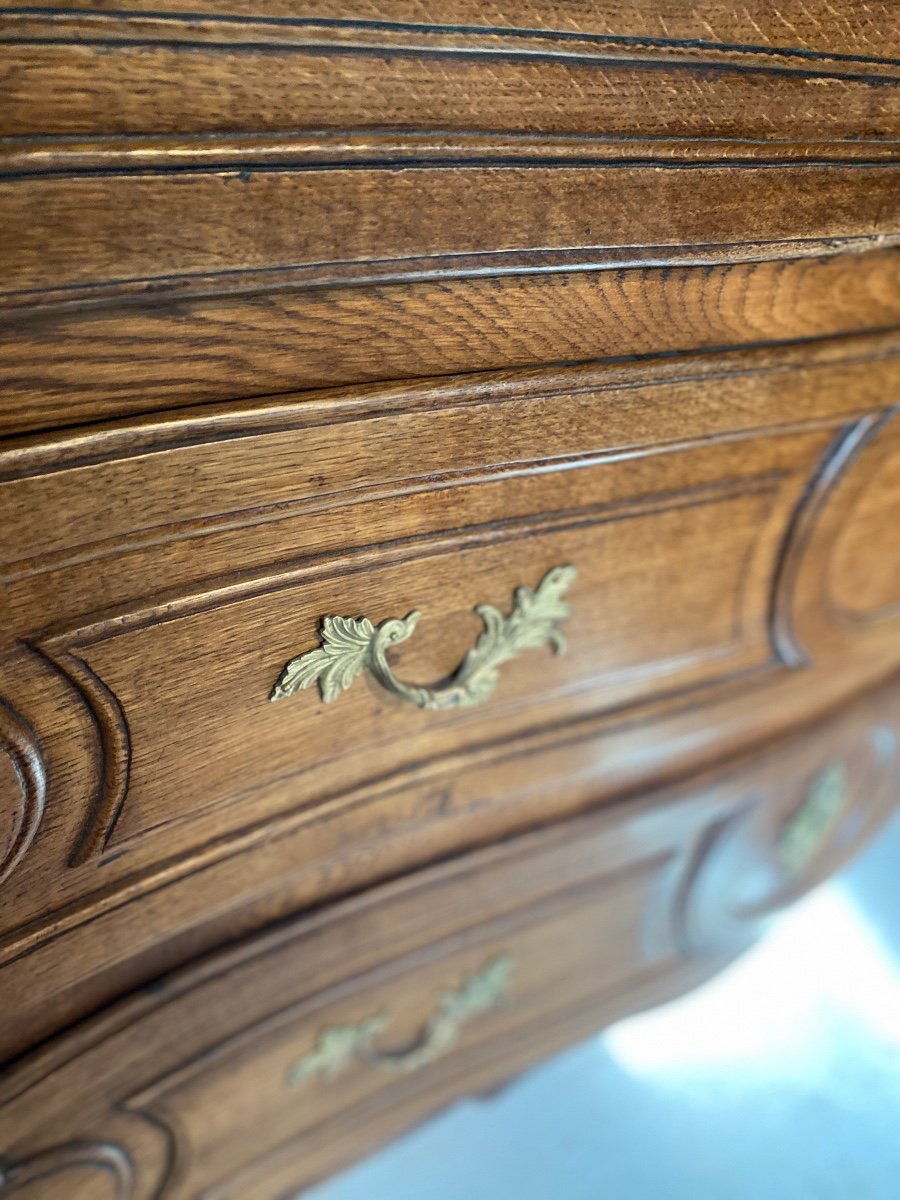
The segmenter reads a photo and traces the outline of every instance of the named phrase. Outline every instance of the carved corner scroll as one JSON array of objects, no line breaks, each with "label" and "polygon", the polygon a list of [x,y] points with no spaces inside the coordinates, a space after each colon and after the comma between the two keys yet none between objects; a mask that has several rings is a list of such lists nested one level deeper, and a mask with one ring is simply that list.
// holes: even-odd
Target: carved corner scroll
[{"label": "carved corner scroll", "polygon": [[42,643],[32,643],[30,647],[80,698],[87,710],[94,728],[97,750],[95,791],[83,826],[69,858],[69,866],[76,867],[101,854],[107,846],[123,808],[128,787],[131,757],[131,744],[128,724],[121,704],[112,689],[64,642],[50,641]]},{"label": "carved corner scroll", "polygon": [[854,509],[877,469],[897,444],[900,407],[896,407],[873,412],[842,427],[795,512],[779,563],[772,601],[772,633],[780,659],[789,666],[802,667],[831,648],[855,651],[864,635],[864,622],[848,623],[833,603],[834,548],[855,522]]},{"label": "carved corner scroll", "polygon": [[46,793],[46,776],[44,764],[33,732],[21,716],[4,702],[0,700],[0,754],[4,754],[11,768],[13,788],[0,793],[0,884],[10,876],[25,854],[33,841],[42,819]]},{"label": "carved corner scroll", "polygon": [[323,702],[331,703],[366,669],[388,692],[420,708],[434,710],[476,706],[488,700],[497,685],[499,667],[524,650],[549,644],[557,652],[564,650],[565,640],[557,625],[571,614],[563,596],[578,574],[574,566],[558,566],[548,571],[535,590],[523,585],[516,589],[513,608],[507,617],[491,604],[479,604],[474,610],[482,619],[486,628],[448,681],[431,687],[408,684],[396,677],[387,660],[387,650],[411,637],[421,615],[415,610],[406,617],[386,619],[376,627],[367,617],[330,616],[323,619],[320,646],[289,661],[269,697],[273,701],[287,698],[317,682]]}]

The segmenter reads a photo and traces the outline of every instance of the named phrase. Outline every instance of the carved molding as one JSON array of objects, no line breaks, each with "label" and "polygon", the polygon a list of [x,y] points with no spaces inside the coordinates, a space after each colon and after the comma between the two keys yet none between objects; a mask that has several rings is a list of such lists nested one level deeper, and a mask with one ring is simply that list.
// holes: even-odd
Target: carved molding
[{"label": "carved molding", "polygon": [[[71,1142],[8,1165],[0,1178],[0,1198],[12,1200],[24,1189],[72,1170],[87,1168],[106,1175],[113,1181],[115,1200],[130,1200],[134,1193],[134,1178],[130,1158],[120,1146],[105,1142]],[[38,1196],[34,1190],[31,1195]]]},{"label": "carved molding", "polygon": [[[866,445],[863,458],[848,475],[843,488],[843,522],[831,540],[824,580],[825,594],[832,618],[849,630],[863,631],[865,627],[896,618],[900,610],[900,591],[897,586],[896,515],[900,471],[900,406],[894,406],[879,425],[876,438]],[[867,603],[860,592],[869,590],[874,575],[880,574],[883,591],[878,598]],[[873,526],[866,506],[873,502],[882,509]],[[858,555],[847,562],[843,552],[855,542]],[[864,590],[859,585],[863,580],[867,585]]]},{"label": "carved molding", "polygon": [[[61,140],[53,146],[53,157],[73,174],[98,168],[114,171],[137,167],[166,170],[176,157],[183,166],[270,167],[274,164],[332,167],[343,164],[446,162],[450,166],[505,157],[541,163],[648,161],[671,162],[681,160],[710,164],[750,162],[771,159],[771,147],[752,141],[686,137],[654,138],[635,135],[613,140],[588,133],[577,138],[531,129],[510,134],[497,131],[406,129],[402,131],[372,129],[363,134],[343,129],[324,129],[312,135],[304,131],[248,135],[237,132],[217,134],[213,145],[186,134],[124,136],[110,133],[71,145]],[[763,255],[768,259],[826,256],[855,250],[878,249],[898,243],[900,235],[890,234],[805,239],[801,244],[774,240],[727,246],[665,246],[655,257],[667,265],[686,261],[727,262]],[[892,143],[837,141],[820,143],[820,154],[832,161],[894,161],[897,153]],[[3,148],[6,167],[38,173],[47,168],[47,148],[27,143]],[[576,262],[575,252],[535,250],[527,266],[558,266]],[[787,162],[804,159],[805,145],[790,141],[779,144],[779,158]],[[518,260],[517,253],[501,250],[485,253],[485,265],[502,263],[505,256]],[[369,263],[368,278],[391,276],[391,263]],[[423,273],[437,274],[444,259],[429,263],[424,257],[419,264]],[[294,276],[301,284],[308,273],[285,265],[278,276]],[[330,278],[351,272],[350,264],[328,264]],[[632,259],[650,258],[641,248],[631,248]],[[235,277],[255,274],[235,268]],[[407,262],[401,272],[409,276],[412,266]],[[393,277],[401,274],[400,264],[393,266]]]},{"label": "carved molding", "polygon": [[90,41],[120,53],[130,44],[171,46],[179,43],[221,51],[243,46],[362,56],[440,56],[451,61],[472,53],[498,61],[532,59],[539,65],[554,59],[607,69],[615,65],[658,63],[686,73],[713,68],[826,79],[841,77],[865,83],[900,77],[897,64],[891,57],[849,55],[842,40],[839,53],[825,49],[812,52],[803,45],[768,45],[763,30],[754,25],[758,42],[740,45],[712,38],[648,35],[645,29],[632,28],[625,33],[575,27],[579,19],[576,13],[560,29],[551,22],[495,25],[486,20],[464,26],[458,22],[432,21],[410,20],[409,10],[398,20],[372,22],[354,16],[326,20],[304,17],[272,16],[266,5],[260,3],[258,11],[231,15],[223,22],[213,12],[200,24],[191,5],[161,7],[149,20],[134,12],[125,23],[115,13],[24,10],[4,15],[8,32],[24,43],[43,43],[50,35],[56,44]]},{"label": "carved molding", "polygon": [[10,876],[33,842],[43,815],[46,793],[46,775],[44,763],[34,734],[24,719],[5,702],[0,699],[0,753],[4,753],[9,761],[18,784],[18,796],[10,795],[11,812],[4,812],[4,825],[9,818],[9,831],[5,844],[0,841],[0,885]]},{"label": "carved molding", "polygon": [[[97,788],[80,837],[68,861],[77,866],[103,853],[113,837],[117,823],[127,801],[132,750],[132,733],[125,707],[108,683],[97,674],[87,660],[91,645],[240,599],[248,599],[302,583],[312,577],[321,579],[338,574],[353,562],[358,552],[337,553],[324,563],[263,574],[235,583],[225,580],[217,591],[185,591],[183,596],[124,612],[91,625],[59,633],[43,641],[30,643],[30,648],[43,657],[76,689],[89,711],[96,727],[99,751]],[[700,507],[755,496],[767,501],[776,494],[782,478],[771,471],[713,485],[699,485],[672,496],[651,494],[630,500],[557,512],[545,517],[530,516],[504,523],[502,531],[504,542],[581,527],[592,528],[627,519],[642,519],[688,507]],[[447,532],[437,531],[427,539],[429,556],[457,553],[460,549],[498,543],[497,528],[492,522]],[[421,550],[398,556],[394,543],[384,542],[364,550],[370,568],[420,560]],[[721,666],[712,677],[692,686],[729,682],[735,675],[735,664],[727,658],[718,655],[713,660]],[[740,629],[749,572],[742,570],[740,588],[734,596],[734,628]],[[652,662],[663,679],[680,658],[669,655]],[[759,551],[759,536],[747,544],[747,562]],[[754,667],[760,670],[773,666],[773,659],[761,655]],[[189,819],[189,814],[178,813],[177,822]],[[181,869],[190,870],[190,861],[184,858]],[[647,672],[647,679],[656,678],[656,672]]]},{"label": "carved molding", "polygon": [[81,833],[69,858],[69,866],[77,866],[101,853],[109,840],[126,798],[131,756],[131,746],[128,726],[123,709],[113,691],[77,656],[64,650],[33,643],[29,647],[52,667],[77,691],[87,708],[96,731],[98,754],[95,792]]},{"label": "carved molding", "polygon": [[[50,633],[27,645],[77,693],[95,726],[95,789],[80,808],[81,825],[67,856],[70,867],[97,860],[107,851],[143,850],[143,829],[124,831],[133,746],[141,736],[138,720],[89,658],[94,645],[229,603],[303,585],[309,579],[337,577],[354,564],[357,550],[311,565],[291,566],[234,581],[226,576],[217,590],[187,590],[175,599],[148,597],[130,610],[107,613],[96,623]],[[49,929],[77,928],[87,912],[97,915],[117,905],[125,888],[130,895],[146,895],[165,881],[184,878],[201,864],[214,864],[252,847],[276,831],[297,831],[307,819],[312,804],[328,794],[324,787],[307,803],[252,819],[244,825],[210,838],[202,822],[188,852],[172,854],[167,846],[153,860],[148,853],[127,877],[114,872],[100,888],[92,875],[86,873],[82,891],[62,909],[52,910],[0,941],[0,957],[39,948]],[[783,483],[781,474],[762,472],[739,479],[689,487],[678,493],[642,494],[632,499],[555,512],[543,518],[528,516],[502,526],[502,538],[511,540],[573,528],[588,528],[754,496],[767,505]],[[758,646],[759,657],[749,666],[718,653],[709,655],[710,675],[688,681],[679,695],[679,706],[691,704],[710,687],[727,687],[751,669],[757,682],[775,665],[765,645]],[[560,738],[559,726],[534,725],[501,734],[495,742],[464,747],[452,755],[455,772],[507,753],[525,737],[545,736],[549,745]],[[462,546],[497,545],[498,526],[487,523],[437,533],[427,542],[428,558],[456,554]],[[666,653],[645,673],[650,703],[671,704],[671,680],[680,669],[681,656]],[[761,532],[748,537],[747,556],[737,575],[732,628],[740,631],[751,573],[746,567],[759,552]],[[386,543],[364,549],[366,566],[418,560],[422,549]],[[398,758],[391,786],[409,787],[434,773],[436,758],[410,767]],[[196,812],[182,805],[153,826],[154,835],[198,819]],[[615,728],[629,718],[606,704],[583,719]],[[369,785],[353,785],[340,794],[344,804],[356,796],[381,802]],[[300,775],[302,764],[284,774],[264,779],[266,785]],[[589,737],[586,724],[578,736]]]},{"label": "carved molding", "polygon": [[[147,1073],[151,1081],[117,1102],[118,1109],[156,1127],[168,1140],[168,1160],[155,1196],[208,1194],[193,1177],[195,1168],[206,1183],[208,1166],[208,1131],[202,1105],[214,1102],[219,1080],[226,1077],[258,1106],[253,1120],[264,1120],[265,1105],[275,1105],[279,1112],[297,1090],[315,1081],[326,1084],[338,1078],[352,1060],[385,1073],[385,1081],[416,1073],[456,1049],[468,1023],[499,1009],[531,1002],[526,989],[518,994],[513,979],[522,962],[514,944],[482,961],[471,974],[458,972],[458,955],[486,944],[483,925],[459,930],[441,946],[440,959],[447,961],[449,986],[437,989],[411,1042],[395,1049],[378,1049],[373,1043],[379,1031],[390,1038],[390,1011],[341,1028],[327,1026],[333,1003],[341,1004],[351,986],[361,1005],[367,1004],[372,988],[395,980],[398,998],[409,981],[415,986],[416,968],[434,960],[434,948],[418,949],[399,959],[306,995],[299,975],[284,1006],[247,1024],[242,1014],[233,1013],[233,1028],[212,1045],[204,1028],[201,1048],[160,1077],[146,1061],[137,1061],[136,1074]],[[577,920],[587,896],[614,898],[618,889],[638,886],[649,891],[670,857],[665,850],[642,854],[634,844],[623,850],[623,859],[614,870],[567,887],[562,885],[515,908],[493,924],[509,940],[550,918],[568,913]],[[597,990],[595,1003],[623,996],[657,972],[664,974],[677,964],[662,907],[646,920],[647,959],[630,962],[620,975]],[[193,1012],[204,1012],[205,989],[223,972],[236,979],[256,969],[265,948],[260,938],[242,943],[231,953],[217,957],[215,974],[198,974],[198,986],[173,1001],[177,1004],[193,1003]],[[240,1174],[252,1172],[310,1129],[299,1108],[298,1126],[288,1139],[275,1141],[263,1151],[249,1142]],[[273,1045],[297,1046],[297,1035],[313,1044],[299,1060],[286,1054],[279,1070],[279,1056],[269,1054]],[[247,1073],[257,1061],[267,1062],[259,1096],[247,1090]],[[423,884],[420,903],[430,904],[443,887],[438,877]],[[498,1033],[494,1030],[489,1041],[475,1040],[474,1055],[486,1057]],[[193,1016],[188,1040],[196,1042],[203,1019]],[[515,1021],[509,1035],[519,1037],[521,1026]],[[288,941],[280,943],[283,953],[293,939],[288,926]],[[135,1025],[134,1045],[140,1037],[140,1019]],[[207,1185],[210,1195],[219,1195],[217,1187]],[[102,1042],[94,1044],[102,1060]],[[339,908],[330,919],[340,919]]]},{"label": "carved molding", "polygon": [[[802,497],[791,522],[780,557],[773,590],[772,613],[772,635],[781,660],[790,666],[803,666],[813,658],[812,645],[826,631],[835,632],[837,621],[828,601],[827,579],[833,546],[849,515],[855,500],[867,481],[867,473],[852,470],[873,447],[878,452],[882,432],[895,416],[894,410],[869,414],[847,425],[840,431]],[[816,602],[813,613],[804,612],[801,598],[807,590]]]},{"label": "carved molding", "polygon": [[[671,382],[706,384],[737,381],[747,372],[744,360],[738,355],[711,363],[695,357],[674,367],[668,361],[643,363],[638,373],[606,365],[542,370],[539,379],[521,373],[497,382],[486,395],[482,377],[443,380],[412,391],[408,385],[386,386],[341,400],[342,419],[324,422],[361,438],[362,449],[374,435],[367,427],[384,419],[386,409],[399,419],[420,421],[424,437],[433,437],[435,424],[465,405],[478,420],[491,416],[491,446],[442,464],[437,481],[431,462],[414,470],[393,471],[374,461],[332,480],[326,498],[292,481],[289,489],[248,493],[246,505],[239,507],[231,500],[187,521],[178,503],[184,477],[163,478],[153,491],[166,501],[152,518],[129,512],[127,522],[111,531],[105,489],[99,487],[87,521],[68,542],[59,543],[42,528],[26,554],[12,554],[0,566],[3,582],[92,560],[108,559],[171,541],[202,538],[211,533],[280,522],[298,516],[310,519],[339,507],[509,478],[572,466],[572,457],[562,443],[538,456],[526,449],[510,463],[500,438],[507,422],[516,420],[514,405],[545,400],[565,401],[592,392],[601,392],[606,403],[624,386],[661,387]],[[312,400],[300,404],[262,404],[254,410],[229,411],[114,429],[102,427],[55,439],[51,444],[38,440],[9,454],[0,453],[0,486],[78,471],[85,462],[114,469],[140,458],[183,450],[205,454],[240,435],[247,471],[265,473],[273,435],[303,437],[323,424],[323,408]],[[787,348],[772,359],[760,359],[760,371],[792,372],[802,380],[824,369],[864,370],[868,364],[885,362],[883,342],[867,338],[862,356],[859,347],[808,351],[808,362]],[[648,438],[663,453],[731,442],[734,435],[707,428],[675,448],[666,446],[665,424],[656,421]],[[579,467],[588,468],[619,459],[623,445],[621,436],[578,456]],[[607,435],[600,425],[590,424],[582,435],[595,446]],[[761,439],[759,428],[743,427],[738,435],[753,443]],[[324,470],[321,454],[310,460],[310,470]]]}]

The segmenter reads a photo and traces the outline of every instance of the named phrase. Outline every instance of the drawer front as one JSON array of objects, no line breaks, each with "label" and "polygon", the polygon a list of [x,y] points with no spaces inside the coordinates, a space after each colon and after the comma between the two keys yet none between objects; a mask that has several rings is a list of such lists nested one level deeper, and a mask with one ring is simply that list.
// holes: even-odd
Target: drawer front
[{"label": "drawer front", "polygon": [[[836,620],[820,577],[857,569],[872,536],[887,537],[897,480],[890,456],[895,426],[881,406],[898,379],[892,339],[882,337],[806,351],[766,351],[665,363],[375,389],[22,442],[0,453],[5,621],[0,656],[2,767],[0,994],[42,996],[16,1034],[27,1039],[139,982],[137,954],[153,950],[157,969],[178,962],[175,933],[206,949],[239,918],[243,932],[284,911],[497,836],[693,767],[823,709],[897,665],[899,644],[889,565],[876,568],[863,598],[878,619]],[[858,504],[843,492],[877,452],[887,464]]]},{"label": "drawer front", "polygon": [[[201,593],[117,616],[42,643],[45,656],[104,709],[98,717],[112,729],[121,713],[121,736],[102,765],[101,806],[84,832],[80,858],[135,847],[140,855],[196,845],[246,824],[250,794],[255,815],[319,801],[420,761],[602,708],[651,698],[660,692],[767,666],[772,656],[765,615],[768,583],[793,502],[828,437],[816,433],[767,441],[741,453],[681,452],[647,465],[649,493],[632,491],[643,473],[634,463],[577,468],[518,481],[417,498],[403,513],[418,523],[433,506],[450,528],[403,537],[395,521],[401,501],[350,518],[365,521],[384,541],[374,549],[348,546],[255,582],[249,592]],[[380,650],[374,627],[404,621],[413,610],[421,613],[416,627],[408,620],[394,644],[387,626]],[[476,657],[469,687],[446,683],[469,653]],[[383,650],[391,673],[387,687],[372,659]],[[350,534],[325,518],[325,540]],[[420,685],[424,702],[452,706],[421,709],[411,689]],[[561,633],[570,652],[552,652]],[[293,678],[309,687],[288,695]],[[686,472],[693,484],[677,490]]]},{"label": "drawer front", "polygon": [[91,1171],[119,1197],[276,1198],[302,1186],[442,1104],[497,1081],[574,1037],[680,989],[719,966],[752,938],[770,913],[827,874],[873,830],[896,802],[900,744],[900,692],[895,684],[819,727],[695,784],[473,853],[299,920],[165,978],[47,1046],[9,1072],[0,1091],[0,1120],[7,1135],[8,1181],[0,1190],[4,1199],[54,1165],[60,1187]]},{"label": "drawer front", "polygon": [[[426,1085],[430,1071],[460,1077],[496,1044],[507,1045],[570,1004],[575,1010],[608,990],[616,991],[666,962],[664,946],[641,947],[645,907],[664,880],[661,861],[651,859],[603,885],[587,884],[583,892],[546,900],[533,911],[524,908],[506,922],[506,929],[489,927],[458,938],[466,948],[442,954],[440,947],[410,968],[321,996],[279,1014],[128,1100],[129,1108],[179,1129],[184,1173],[170,1194],[185,1197],[219,1191],[212,1185],[248,1168],[248,1139],[237,1132],[252,1129],[252,1157],[265,1158],[296,1136],[328,1139],[330,1123],[351,1113],[385,1109]],[[248,1194],[239,1177],[222,1190],[229,1195]],[[230,1098],[220,1109],[218,1095]]]}]

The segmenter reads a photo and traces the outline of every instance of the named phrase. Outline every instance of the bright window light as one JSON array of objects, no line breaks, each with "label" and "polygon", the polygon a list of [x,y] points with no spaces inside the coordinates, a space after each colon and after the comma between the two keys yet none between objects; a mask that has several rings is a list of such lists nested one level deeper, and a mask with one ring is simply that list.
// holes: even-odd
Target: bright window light
[{"label": "bright window light", "polygon": [[677,1077],[709,1069],[740,1068],[745,1079],[754,1075],[756,1065],[769,1082],[788,1076],[826,1074],[840,1048],[839,1027],[848,1020],[865,1023],[881,1044],[900,1053],[900,973],[892,957],[842,884],[825,886],[774,925],[766,939],[725,972],[694,993],[663,1008],[640,1015],[611,1028],[603,1038],[607,1049],[625,1071],[636,1076]]}]

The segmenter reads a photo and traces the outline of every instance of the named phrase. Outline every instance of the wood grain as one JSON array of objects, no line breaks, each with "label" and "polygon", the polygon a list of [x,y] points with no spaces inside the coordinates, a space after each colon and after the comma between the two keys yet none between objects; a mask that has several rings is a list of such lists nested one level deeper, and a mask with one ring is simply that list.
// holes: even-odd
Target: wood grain
[{"label": "wood grain", "polygon": [[[99,732],[99,756],[89,755],[85,768],[95,776],[93,805],[67,805],[40,854],[24,865],[30,876],[47,852],[72,858],[71,823],[82,826],[75,845],[109,853],[102,875],[107,904],[119,900],[117,879],[134,894],[139,869],[144,889],[187,872],[208,849],[217,855],[282,814],[313,809],[379,778],[382,786],[417,764],[490,744],[591,711],[615,709],[765,664],[771,659],[766,619],[770,575],[788,519],[811,468],[835,436],[828,427],[804,434],[680,448],[664,453],[613,455],[593,467],[541,464],[487,480],[419,489],[328,517],[326,535],[305,515],[281,536],[294,555],[303,525],[311,554],[274,572],[215,577],[159,600],[147,594],[96,615],[96,566],[64,565],[51,575],[30,573],[6,591],[27,640],[70,681],[69,709],[84,701]],[[333,612],[379,620],[419,605],[426,617],[401,657],[401,673],[416,679],[441,679],[478,636],[474,605],[489,600],[505,606],[518,583],[535,583],[548,567],[567,561],[580,567],[581,598],[568,625],[578,655],[554,661],[536,653],[519,661],[486,713],[430,714],[409,711],[362,685],[331,710],[311,694],[275,708],[267,699],[285,661],[316,641],[319,618]],[[32,673],[29,706],[45,737],[60,733],[42,671]],[[23,881],[21,900],[10,900],[11,925],[47,917],[51,891],[29,892]],[[56,632],[28,629],[30,596],[32,619],[42,619],[48,585],[73,615]],[[97,888],[96,867],[62,872],[60,900],[83,900]],[[394,540],[351,549],[351,530],[368,526]],[[7,678],[26,681],[20,651],[10,649]],[[718,524],[730,530],[714,561],[708,551]],[[704,582],[703,623],[688,579]],[[68,757],[81,762],[83,734],[75,728]],[[80,596],[70,588],[80,578],[95,584]],[[195,569],[201,561],[197,545],[184,548]],[[659,630],[650,646],[642,638],[645,623]],[[677,553],[652,554],[656,537]]]},{"label": "wood grain", "polygon": [[[263,580],[260,600],[230,598],[221,609],[210,596],[204,612],[151,610],[105,634],[102,627],[40,645],[64,669],[73,654],[111,691],[130,733],[128,798],[111,786],[105,823],[125,805],[104,841],[114,850],[139,840],[147,854],[154,839],[171,842],[175,822],[182,855],[200,834],[185,827],[207,813],[220,839],[250,816],[248,805],[237,805],[230,817],[213,811],[244,794],[256,793],[251,810],[258,821],[268,807],[264,791],[294,775],[293,801],[301,806],[418,761],[593,710],[613,708],[766,664],[771,655],[763,619],[771,565],[796,488],[764,475],[747,475],[733,488],[686,488],[674,503],[662,491],[642,504],[612,504],[591,514],[591,481],[579,480],[585,506],[544,523],[508,518],[505,532],[456,530],[451,538],[429,540],[411,554],[347,556],[289,581]],[[567,631],[579,654],[553,657],[546,652],[524,655],[504,672],[488,712],[425,714],[394,703],[366,680],[328,708],[314,691],[272,709],[268,697],[286,661],[318,645],[318,624],[325,615],[366,616],[375,624],[418,608],[424,613],[415,637],[394,655],[398,675],[427,684],[448,677],[477,639],[482,624],[472,610],[487,601],[508,612],[515,586],[535,586],[549,568],[570,562],[580,569]],[[652,557],[652,547],[664,541],[672,548],[677,568]],[[486,505],[510,503],[500,490],[485,495]],[[232,646],[227,662],[202,647]],[[658,595],[666,595],[668,617],[663,625]],[[682,582],[690,573],[701,589],[693,592]],[[728,527],[729,537],[717,543],[713,530]],[[646,641],[641,634],[655,621],[655,636]],[[548,508],[563,497],[541,496]]]},{"label": "wood grain", "polygon": [[840,656],[848,646],[886,645],[896,628],[898,591],[897,559],[894,535],[900,480],[896,466],[900,432],[895,404],[874,420],[862,424],[835,459],[832,469],[821,472],[795,519],[795,542],[781,565],[773,612],[775,633],[784,657],[795,662]]},{"label": "wood grain", "polygon": [[[786,0],[774,8],[770,0],[747,0],[739,8],[714,0],[673,0],[662,7],[657,0],[603,0],[588,7],[574,0],[507,0],[486,6],[476,0],[444,0],[430,4],[425,14],[418,0],[356,0],[351,4],[336,0],[275,0],[265,5],[265,14],[281,20],[315,19],[333,21],[405,22],[414,25],[459,25],[505,29],[539,29],[616,36],[628,43],[650,37],[667,44],[675,38],[699,43],[799,49],[824,53],[833,52],[876,59],[900,56],[900,44],[890,0],[871,0],[862,7],[853,0],[834,0],[826,5],[800,0]],[[71,0],[66,9],[88,14],[114,12],[181,14],[186,9],[183,0],[130,0],[125,7],[120,0]],[[227,12],[245,18],[263,16],[257,0],[229,0]],[[192,0],[190,12],[222,16],[221,0]],[[44,0],[29,5],[30,11],[57,11],[59,7]]]},{"label": "wood grain", "polygon": [[[262,564],[262,526],[298,515],[451,487],[499,484],[530,474],[633,458],[641,452],[676,450],[685,443],[747,435],[780,426],[787,430],[823,422],[837,429],[844,419],[881,409],[897,381],[899,337],[889,334],[713,355],[680,355],[657,361],[484,374],[306,393],[236,405],[202,406],[156,417],[7,440],[0,454],[0,504],[10,532],[0,561],[7,579],[122,551],[253,526],[244,537],[243,564]],[[349,544],[308,523],[307,533],[293,525],[286,546],[344,549]],[[68,516],[60,515],[77,481],[91,481]],[[407,532],[441,528],[422,510]],[[211,574],[233,560],[234,542],[226,555],[207,564]],[[174,585],[179,577],[170,558],[166,578]],[[140,491],[140,511],[131,511],[128,499]],[[197,477],[205,480],[202,494],[191,488]],[[88,602],[92,592],[82,590],[78,603]],[[58,621],[67,610],[61,597]],[[156,468],[147,476],[148,455]]]},{"label": "wood grain", "polygon": [[900,440],[895,429],[890,445],[883,447],[878,465],[866,464],[871,474],[846,526],[841,532],[834,548],[830,567],[831,581],[830,596],[837,610],[852,620],[880,620],[889,617],[900,604],[900,562],[895,554],[891,531],[900,489]]},{"label": "wood grain", "polygon": [[820,337],[895,326],[900,320],[900,252],[891,251],[699,266],[636,267],[611,271],[560,271],[493,277],[271,291],[265,294],[59,313],[0,329],[0,428],[4,433],[177,408],[182,406],[347,383],[626,356]]},{"label": "wood grain", "polygon": [[342,22],[188,19],[154,15],[128,17],[25,14],[0,18],[0,65],[9,80],[0,127],[1,135],[194,134],[330,129],[407,128],[496,132],[525,128],[541,134],[621,136],[640,128],[643,136],[796,139],[897,138],[900,109],[900,65],[884,59],[764,52],[748,47],[585,38],[535,31]]},{"label": "wood grain", "polygon": [[374,128],[361,131],[336,129],[263,133],[91,135],[56,138],[22,135],[0,139],[0,172],[10,175],[64,174],[94,170],[124,170],[219,167],[253,170],[257,167],[335,165],[397,166],[406,163],[440,163],[446,166],[538,163],[597,165],[613,162],[741,164],[758,160],[772,167],[800,160],[834,164],[857,161],[897,163],[900,145],[895,138],[840,140],[755,139],[708,137],[670,137],[589,133],[582,135],[538,133],[532,130],[508,130],[500,133]]},{"label": "wood grain", "polygon": [[183,172],[175,176],[148,174],[52,176],[0,181],[0,218],[16,251],[4,272],[3,289],[9,302],[22,303],[40,289],[98,289],[137,279],[150,280],[157,295],[173,286],[166,280],[236,271],[262,271],[303,264],[554,249],[760,241],[777,228],[779,239],[872,236],[897,232],[900,221],[900,166],[786,166],[774,171],[749,165],[736,169],[701,166],[515,167],[289,170]]},{"label": "wood grain", "polygon": [[[282,1199],[437,1108],[616,1018],[701,980],[757,935],[766,916],[836,870],[895,806],[900,738],[900,603],[896,527],[900,490],[900,31],[887,0],[749,0],[734,10],[718,0],[565,0],[309,1],[79,1],[0,8],[0,605],[0,1039],[1,1196],[21,1200]],[[564,657],[522,634],[477,708],[424,709],[389,691],[375,655],[333,704],[312,690],[269,702],[286,662],[319,646],[324,620],[421,616],[413,635],[390,648],[390,669],[412,686],[442,688],[528,602],[549,569],[571,565]],[[452,996],[508,954],[510,1003],[466,1006],[458,1040],[445,1039]],[[334,1031],[379,1017],[379,1030],[331,1078],[297,1078]]]}]

